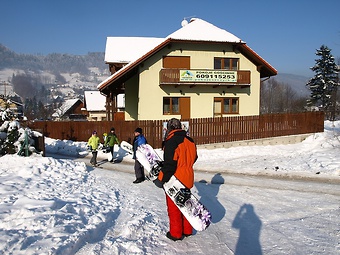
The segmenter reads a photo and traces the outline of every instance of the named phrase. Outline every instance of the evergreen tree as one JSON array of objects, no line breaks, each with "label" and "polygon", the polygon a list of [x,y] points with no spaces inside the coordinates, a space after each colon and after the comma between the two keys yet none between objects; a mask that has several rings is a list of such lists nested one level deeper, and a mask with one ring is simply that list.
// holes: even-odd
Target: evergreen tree
[{"label": "evergreen tree", "polygon": [[24,156],[28,156],[37,151],[35,147],[35,140],[40,135],[27,128],[25,129],[21,128],[20,124],[15,118],[13,111],[8,108],[3,111],[0,111],[1,120],[0,131],[0,156],[7,154],[14,154],[18,153],[18,155]]},{"label": "evergreen tree", "polygon": [[331,50],[327,46],[323,45],[314,53],[320,58],[315,60],[315,65],[310,69],[315,72],[315,76],[309,80],[306,86],[308,86],[311,91],[310,100],[309,98],[307,102],[309,106],[313,106],[320,107],[325,111],[327,118],[329,118],[329,109],[331,109],[333,102],[334,92],[338,86],[337,82],[337,78],[338,68],[335,62],[334,58],[331,54]]},{"label": "evergreen tree", "polygon": [[15,121],[12,123],[13,118],[14,120],[14,113],[8,108],[1,112],[2,121],[4,121],[0,127],[0,133],[1,131],[0,140],[0,155],[8,154],[12,154],[16,153],[15,141],[17,141],[19,137],[18,125],[19,123]]},{"label": "evergreen tree", "polygon": [[43,101],[39,101],[37,107],[37,118],[40,119],[46,120],[48,118],[49,112],[48,114],[48,109],[46,108],[42,102]]},{"label": "evergreen tree", "polygon": [[17,152],[16,149],[15,143],[18,139],[20,135],[18,129],[19,129],[18,125],[14,125],[13,127],[7,129],[7,138],[4,142],[3,147],[4,152],[5,150],[5,154],[14,154]]},{"label": "evergreen tree", "polygon": [[34,119],[33,110],[33,106],[32,99],[28,98],[26,98],[25,101],[24,113],[27,118],[31,120]]}]

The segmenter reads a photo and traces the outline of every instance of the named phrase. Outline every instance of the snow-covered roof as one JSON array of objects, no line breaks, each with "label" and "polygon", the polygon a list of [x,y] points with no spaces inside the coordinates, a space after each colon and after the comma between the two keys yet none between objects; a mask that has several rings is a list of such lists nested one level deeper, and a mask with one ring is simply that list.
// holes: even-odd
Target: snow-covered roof
[{"label": "snow-covered roof", "polygon": [[106,97],[99,92],[101,91],[86,91],[84,92],[84,96],[85,106],[87,111],[104,111],[106,110],[105,106],[106,102]]},{"label": "snow-covered roof", "polygon": [[128,63],[137,60],[137,59],[153,49],[168,38],[179,40],[207,41],[220,42],[234,42],[239,43],[243,41],[234,35],[223,29],[217,27],[201,19],[195,18],[189,23],[165,38],[145,37],[107,37],[105,56],[105,61],[109,63]]},{"label": "snow-covered roof", "polygon": [[61,117],[71,108],[81,99],[68,99],[70,100],[66,100],[62,105],[62,106],[57,109],[52,115],[52,117]]},{"label": "snow-covered roof", "polygon": [[151,50],[163,41],[164,41],[164,38],[132,37],[108,37],[106,43],[105,58],[105,62],[112,63],[128,63],[135,60]]},{"label": "snow-covered roof", "polygon": [[194,18],[187,24],[173,33],[167,36],[167,38],[175,39],[180,40],[206,41],[219,42],[227,42],[244,43],[242,40],[229,32],[223,29],[219,28],[212,24],[208,22],[198,18]]},{"label": "snow-covered roof", "polygon": [[[120,56],[121,59],[131,59],[131,61],[99,84],[98,84],[97,88],[101,90],[120,76],[125,74],[131,70],[137,65],[146,59],[151,55],[172,41],[180,40],[181,41],[196,41],[235,43],[241,45],[243,54],[246,54],[259,64],[264,65],[264,67],[261,72],[261,77],[267,77],[272,75],[276,75],[277,71],[254,51],[246,45],[246,43],[239,38],[225,30],[217,27],[208,22],[198,18],[194,18],[190,22],[179,29],[162,40],[158,37],[157,40],[141,40],[137,48],[135,43],[131,40],[130,42],[133,46],[131,48],[117,42],[116,47],[120,46],[122,48],[109,49],[107,44],[107,50],[110,50],[110,54],[114,52],[124,52],[125,56]],[[107,58],[118,60],[118,57],[110,56],[108,53]],[[113,43],[114,40],[122,37],[111,37],[110,43]],[[135,49],[141,55],[134,54]],[[143,49],[143,50],[139,51],[139,47]],[[129,39],[129,36],[124,38]],[[148,51],[144,51],[148,49],[151,49]]]}]

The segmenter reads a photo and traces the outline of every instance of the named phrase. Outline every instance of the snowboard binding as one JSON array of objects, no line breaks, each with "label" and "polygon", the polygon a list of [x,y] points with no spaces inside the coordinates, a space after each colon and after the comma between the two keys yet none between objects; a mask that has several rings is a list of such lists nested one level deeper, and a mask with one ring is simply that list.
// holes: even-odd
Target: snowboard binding
[{"label": "snowboard binding", "polygon": [[163,165],[163,163],[159,161],[156,161],[157,165],[153,166],[149,173],[145,176],[148,180],[152,181],[156,179],[158,176],[160,172]]},{"label": "snowboard binding", "polygon": [[152,168],[150,172],[150,176],[158,176],[160,171],[161,171],[162,165],[163,167],[163,162],[159,161],[156,161],[157,165],[156,165]]},{"label": "snowboard binding", "polygon": [[182,207],[185,206],[185,202],[189,199],[190,199],[191,195],[191,193],[190,189],[186,188],[181,188],[177,194],[176,194],[175,198],[175,202],[178,206]]}]

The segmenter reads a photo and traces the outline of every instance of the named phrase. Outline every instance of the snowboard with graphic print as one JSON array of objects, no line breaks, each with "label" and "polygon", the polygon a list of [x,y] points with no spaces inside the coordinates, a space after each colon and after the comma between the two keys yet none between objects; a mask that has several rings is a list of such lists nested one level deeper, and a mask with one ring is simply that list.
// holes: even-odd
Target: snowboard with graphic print
[{"label": "snowboard with graphic print", "polygon": [[146,178],[152,181],[156,179],[158,175],[162,165],[163,160],[162,160],[152,147],[148,144],[143,144],[139,146],[138,147],[136,153],[136,159],[140,162],[144,169],[144,173]]}]

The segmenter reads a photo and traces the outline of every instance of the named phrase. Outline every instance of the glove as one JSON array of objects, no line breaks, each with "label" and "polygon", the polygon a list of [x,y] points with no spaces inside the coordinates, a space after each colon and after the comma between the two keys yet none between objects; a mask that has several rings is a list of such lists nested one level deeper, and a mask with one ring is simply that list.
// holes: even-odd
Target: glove
[{"label": "glove", "polygon": [[153,183],[159,188],[163,188],[163,186],[164,182],[160,181],[158,178],[154,180]]}]

